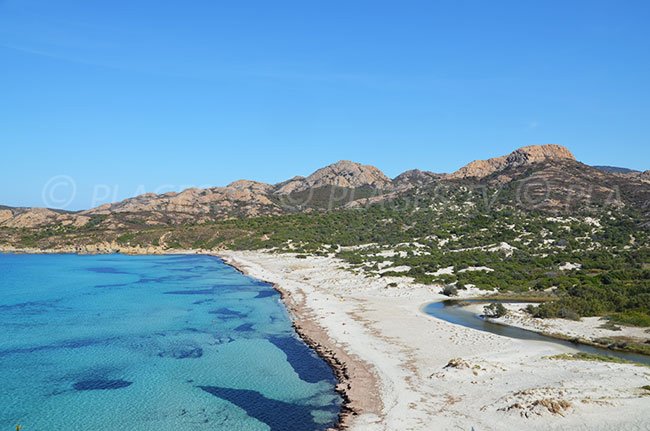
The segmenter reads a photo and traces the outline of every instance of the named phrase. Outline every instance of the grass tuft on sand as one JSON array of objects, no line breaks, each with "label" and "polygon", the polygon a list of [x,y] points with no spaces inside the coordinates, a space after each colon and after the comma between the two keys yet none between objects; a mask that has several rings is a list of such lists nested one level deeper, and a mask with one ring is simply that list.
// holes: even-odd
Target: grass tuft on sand
[{"label": "grass tuft on sand", "polygon": [[621,364],[628,364],[637,366],[650,367],[649,365],[642,364],[611,356],[587,353],[581,352],[573,353],[561,354],[547,357],[547,359],[556,360],[569,360],[578,361],[601,362]]}]

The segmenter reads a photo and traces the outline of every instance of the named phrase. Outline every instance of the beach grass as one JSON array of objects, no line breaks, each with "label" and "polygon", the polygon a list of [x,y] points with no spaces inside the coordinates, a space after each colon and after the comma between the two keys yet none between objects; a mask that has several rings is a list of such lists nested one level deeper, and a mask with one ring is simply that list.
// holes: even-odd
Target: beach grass
[{"label": "beach grass", "polygon": [[648,365],[638,363],[615,357],[604,355],[587,353],[583,352],[576,353],[570,353],[550,356],[546,359],[559,360],[587,361],[590,362],[600,362],[622,364],[628,364],[637,366],[641,366],[650,368],[650,366]]}]

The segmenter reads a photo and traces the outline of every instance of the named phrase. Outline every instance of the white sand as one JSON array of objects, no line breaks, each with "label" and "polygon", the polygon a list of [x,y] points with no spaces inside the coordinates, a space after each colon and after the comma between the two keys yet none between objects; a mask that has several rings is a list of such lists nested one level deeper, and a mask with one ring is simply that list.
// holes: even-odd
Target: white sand
[{"label": "white sand", "polygon": [[[416,286],[400,278],[366,278],[343,269],[344,262],[330,258],[297,259],[291,256],[250,252],[223,252],[222,257],[251,275],[277,284],[308,311],[311,319],[327,334],[332,345],[347,352],[354,367],[371,371],[375,379],[356,381],[352,375],[352,405],[362,406],[360,414],[350,419],[350,429],[367,431],[447,430],[650,430],[650,393],[642,391],[641,386],[650,385],[650,368],[619,364],[549,360],[545,356],[569,352],[556,344],[509,339],[450,324],[425,315],[419,309],[428,302],[443,299],[437,287]],[[363,403],[364,392],[370,398],[377,394],[382,403]],[[458,368],[444,368],[453,358],[461,358]],[[400,288],[386,288],[387,284],[398,280]]]}]

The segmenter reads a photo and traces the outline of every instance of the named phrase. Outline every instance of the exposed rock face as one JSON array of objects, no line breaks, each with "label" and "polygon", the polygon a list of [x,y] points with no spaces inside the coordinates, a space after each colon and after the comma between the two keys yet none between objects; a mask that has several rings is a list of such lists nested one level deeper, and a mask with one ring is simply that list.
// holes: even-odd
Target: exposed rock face
[{"label": "exposed rock face", "polygon": [[443,177],[443,175],[427,171],[423,171],[418,169],[414,169],[405,172],[396,177],[393,181],[393,185],[398,188],[409,187],[416,187],[425,185],[430,184]]},{"label": "exposed rock face", "polygon": [[0,225],[7,221],[13,217],[13,215],[12,211],[8,210],[4,209],[6,210],[0,210]]},{"label": "exposed rock face", "polygon": [[564,146],[552,144],[547,145],[531,146],[523,147],[506,156],[499,157],[486,160],[478,160],[473,162],[458,170],[447,177],[453,179],[472,178],[483,178],[492,174],[503,170],[509,168],[549,161],[568,160],[575,161],[573,154]]},{"label": "exposed rock face", "polygon": [[386,190],[392,188],[392,183],[390,179],[375,167],[361,164],[349,161],[339,161],[339,162],[320,169],[315,172],[306,178],[297,177],[281,185],[275,193],[282,194],[288,194],[296,192],[300,192],[308,189],[329,186],[335,186],[345,188],[356,188],[365,186],[369,186],[381,190]]},{"label": "exposed rock face", "polygon": [[268,196],[273,191],[273,186],[253,181],[239,180],[225,187],[220,187],[205,189],[188,189],[178,193],[171,192],[160,195],[148,193],[113,204],[105,205],[83,212],[84,215],[102,215],[131,214],[146,213],[149,224],[162,223],[202,222],[235,215],[254,216],[263,213],[272,214],[280,212]]},{"label": "exposed rock face", "polygon": [[229,184],[226,188],[228,189],[244,191],[248,191],[252,193],[270,193],[275,188],[272,185],[255,181],[247,180],[239,180]]},{"label": "exposed rock face", "polygon": [[82,215],[71,213],[63,213],[43,208],[30,208],[24,209],[4,210],[0,212],[0,226],[14,228],[29,228],[42,227],[50,225],[55,225],[81,227],[88,223],[90,218]]}]

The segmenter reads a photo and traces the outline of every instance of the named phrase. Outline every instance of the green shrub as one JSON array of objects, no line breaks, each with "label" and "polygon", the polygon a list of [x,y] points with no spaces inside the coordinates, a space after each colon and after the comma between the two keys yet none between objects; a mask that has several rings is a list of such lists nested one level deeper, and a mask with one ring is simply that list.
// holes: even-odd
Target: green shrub
[{"label": "green shrub", "polygon": [[647,314],[640,311],[624,311],[626,312],[615,313],[609,316],[612,322],[615,322],[619,324],[642,327],[650,327],[650,315]]},{"label": "green shrub", "polygon": [[458,295],[458,290],[455,286],[451,285],[446,285],[442,291],[442,294],[449,297],[456,296]]},{"label": "green shrub", "polygon": [[507,308],[503,304],[499,303],[492,303],[486,306],[485,305],[483,312],[485,317],[490,318],[500,318],[505,316],[508,312]]}]

